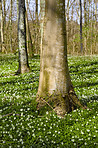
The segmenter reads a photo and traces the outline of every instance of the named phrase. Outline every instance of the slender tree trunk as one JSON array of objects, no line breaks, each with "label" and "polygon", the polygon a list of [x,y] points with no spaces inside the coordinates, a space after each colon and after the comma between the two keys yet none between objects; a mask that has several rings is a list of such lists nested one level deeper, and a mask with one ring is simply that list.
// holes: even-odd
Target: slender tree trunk
[{"label": "slender tree trunk", "polygon": [[1,17],[2,9],[1,4],[2,6],[1,0],[0,1],[0,52],[2,52],[2,46],[1,33]]},{"label": "slender tree trunk", "polygon": [[95,41],[94,39],[95,47],[95,53],[98,53],[98,46],[97,37],[98,31],[97,27],[98,29],[97,16],[97,0],[94,0],[95,4],[95,22],[94,26],[95,32]]},{"label": "slender tree trunk", "polygon": [[74,30],[75,30],[74,25],[73,21],[74,23],[73,16],[74,18],[73,14],[74,14],[73,10],[73,6],[72,5],[72,10],[71,19],[72,23],[71,24],[71,32],[72,44],[72,52],[74,56],[75,50],[75,44],[74,40],[75,38],[75,34]]},{"label": "slender tree trunk", "polygon": [[38,0],[36,0],[36,21],[38,18]]},{"label": "slender tree trunk", "polygon": [[84,0],[84,25],[85,31],[84,44],[85,53],[86,55],[87,45],[87,9],[86,11],[87,7],[87,2],[88,1]]},{"label": "slender tree trunk", "polygon": [[[3,0],[4,12],[3,22],[4,24],[3,23],[4,27],[4,40],[5,40],[5,35],[6,29],[5,31],[6,25],[6,0]],[[5,42],[5,41],[4,41],[4,42]]]},{"label": "slender tree trunk", "polygon": [[2,4],[2,0],[0,2],[0,13],[1,17],[0,15],[1,19],[1,51],[4,52],[4,46],[3,48],[4,40],[4,30],[3,26],[4,28],[3,21],[3,15]]},{"label": "slender tree trunk", "polygon": [[[28,22],[28,12],[27,12],[29,8],[29,6],[28,6],[28,0],[26,0],[26,28],[27,28],[27,51],[29,51],[30,56],[33,56],[33,44],[32,44],[32,37],[31,37],[31,32],[30,32],[29,22]],[[30,43],[30,47],[29,47],[29,43]],[[30,49],[29,49],[30,48]]]},{"label": "slender tree trunk", "polygon": [[10,7],[10,50],[12,53],[12,0],[11,0]]},{"label": "slender tree trunk", "polygon": [[27,43],[27,49],[28,55],[30,53],[29,50],[29,42],[28,29],[28,18],[27,14],[28,16],[27,11],[26,9],[26,31],[27,37],[26,35]]},{"label": "slender tree trunk", "polygon": [[26,27],[28,27],[28,31],[30,43],[30,55],[33,56],[34,56],[33,46],[31,34],[29,24],[28,22],[28,26]]},{"label": "slender tree trunk", "polygon": [[52,100],[54,111],[59,115],[63,116],[66,112],[70,112],[72,110],[76,108],[77,104],[80,106],[81,106],[80,102],[79,102],[75,93],[72,86],[71,79],[69,74],[67,58],[67,45],[66,36],[65,17],[65,1],[63,0],[47,0],[46,6],[46,10],[44,26],[43,39],[43,47],[42,47],[40,63],[41,63],[40,68],[40,73],[39,86],[37,96],[38,94],[37,102],[38,100],[38,109],[45,105],[46,101],[50,104]]},{"label": "slender tree trunk", "polygon": [[[18,22],[19,12],[19,7],[18,9],[19,5],[19,0],[17,0],[17,26],[18,26]],[[18,43],[18,27],[17,28],[17,45]],[[16,54],[18,52],[19,54],[19,49],[16,51]],[[18,44],[18,49],[19,47],[19,46]]]},{"label": "slender tree trunk", "polygon": [[93,15],[93,6],[91,6],[91,27],[90,25],[91,31],[91,49],[90,53],[92,56],[93,52],[93,20],[94,22]]},{"label": "slender tree trunk", "polygon": [[40,0],[40,12],[41,16],[40,25],[40,33],[41,37],[40,44],[40,52],[42,52],[42,43],[43,33],[44,23],[45,9],[45,0]]},{"label": "slender tree trunk", "polygon": [[[87,44],[87,54],[90,54],[90,46],[91,46],[91,43],[89,41],[90,41],[90,1],[89,0],[87,1],[88,3],[87,3],[87,15],[88,17],[87,17],[87,23],[88,23],[88,33],[87,33],[87,42],[88,44]],[[88,42],[89,42],[89,43]]]},{"label": "slender tree trunk", "polygon": [[36,18],[35,25],[35,49],[36,47],[35,51],[37,55],[39,53],[38,49],[39,51],[38,44],[38,33],[39,35],[38,25],[39,21],[38,23],[38,0],[36,0],[36,10],[35,14]]},{"label": "slender tree trunk", "polygon": [[7,52],[7,36],[6,23],[6,14],[8,11],[6,9],[6,0],[3,0],[3,5],[4,9],[3,16],[3,28],[4,32],[3,30],[4,34],[4,45],[3,43],[4,46],[4,50],[6,54]]},{"label": "slender tree trunk", "polygon": [[19,66],[18,73],[22,73],[29,72],[28,56],[27,51],[26,36],[26,29],[25,14],[26,10],[25,9],[25,0],[19,0],[19,9],[18,24],[18,35],[19,49]]},{"label": "slender tree trunk", "polygon": [[3,0],[4,12],[4,28],[6,24],[6,0]]},{"label": "slender tree trunk", "polygon": [[[35,55],[33,53],[33,47],[31,34],[29,26],[28,17],[26,13],[26,19],[27,33],[27,51],[29,52],[30,56],[31,56]],[[29,44],[30,42],[30,46],[29,48]]]},{"label": "slender tree trunk", "polygon": [[83,51],[83,47],[82,34],[82,4],[81,0],[80,1],[80,50],[81,54]]},{"label": "slender tree trunk", "polygon": [[66,25],[67,35],[67,47],[69,50],[69,0],[67,2],[67,10],[66,13],[67,11],[66,15],[67,19]]}]

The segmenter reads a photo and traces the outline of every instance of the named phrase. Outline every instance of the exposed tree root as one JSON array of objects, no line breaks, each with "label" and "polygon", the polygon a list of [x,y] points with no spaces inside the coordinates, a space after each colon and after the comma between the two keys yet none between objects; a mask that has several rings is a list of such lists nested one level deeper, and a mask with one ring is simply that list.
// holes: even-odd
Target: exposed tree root
[{"label": "exposed tree root", "polygon": [[87,107],[82,105],[79,100],[77,96],[74,91],[75,90],[70,90],[68,95],[69,97],[70,103],[71,101],[73,105],[79,107],[83,108],[81,109],[86,109]]}]

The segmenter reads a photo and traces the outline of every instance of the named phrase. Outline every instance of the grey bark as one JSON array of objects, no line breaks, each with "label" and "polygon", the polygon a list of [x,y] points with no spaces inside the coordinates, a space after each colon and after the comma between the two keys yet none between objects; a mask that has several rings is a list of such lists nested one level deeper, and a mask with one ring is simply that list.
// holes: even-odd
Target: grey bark
[{"label": "grey bark", "polygon": [[27,51],[26,36],[26,27],[25,14],[26,10],[25,9],[25,0],[19,0],[19,9],[18,24],[18,36],[19,50],[19,66],[18,73],[22,73],[29,72],[28,56]]},{"label": "grey bark", "polygon": [[81,54],[83,51],[83,47],[82,34],[82,4],[81,0],[80,1],[80,50]]}]

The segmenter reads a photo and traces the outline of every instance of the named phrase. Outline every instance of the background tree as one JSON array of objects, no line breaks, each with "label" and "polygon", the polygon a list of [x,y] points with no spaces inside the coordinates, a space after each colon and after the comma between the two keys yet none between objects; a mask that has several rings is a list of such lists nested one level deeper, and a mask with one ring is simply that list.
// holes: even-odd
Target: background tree
[{"label": "background tree", "polygon": [[40,52],[42,52],[42,45],[43,31],[44,22],[45,8],[45,0],[40,0],[40,17],[41,15],[40,24],[40,37],[41,35],[40,44]]},{"label": "background tree", "polygon": [[[0,25],[0,52],[2,52],[2,48],[1,37],[1,23]],[[2,11],[1,6],[2,2],[1,4],[1,0],[0,1],[0,23],[1,21],[1,15]]]},{"label": "background tree", "polygon": [[12,53],[12,9],[13,7],[12,0],[11,0],[10,7],[10,50]]},{"label": "background tree", "polygon": [[[28,12],[29,8],[28,4],[28,0],[26,0],[26,27],[27,41],[27,50],[29,55],[32,56],[34,55],[33,46],[32,42],[32,38],[29,24],[28,17]],[[29,45],[29,43],[30,43],[30,44]]]},{"label": "background tree", "polygon": [[[81,106],[75,93],[72,85],[71,80],[69,73],[67,57],[67,42],[66,37],[65,18],[65,1],[63,0],[47,0],[46,3],[45,21],[44,24],[43,41],[43,45],[41,53],[40,66],[40,75],[38,93],[38,97],[37,101],[39,102],[38,107],[39,108],[40,108],[45,105],[46,101],[50,104],[51,102],[53,103],[53,107],[57,114],[63,115],[67,112],[69,112],[74,109],[75,109],[77,105]],[[45,101],[43,99],[44,97]],[[47,98],[48,95],[48,100]]]},{"label": "background tree", "polygon": [[83,52],[83,48],[82,35],[82,5],[81,0],[80,1],[80,48],[81,54]]},{"label": "background tree", "polygon": [[18,35],[19,49],[19,66],[18,73],[22,73],[29,72],[28,56],[27,52],[26,37],[26,29],[25,14],[26,10],[25,9],[25,0],[19,0],[19,9],[18,24]]},{"label": "background tree", "polygon": [[0,0],[0,16],[1,20],[0,18],[1,23],[1,27],[0,32],[1,36],[0,34],[1,38],[1,51],[3,52],[4,47],[3,49],[4,39],[4,30],[3,19],[3,15],[2,4],[2,0]]},{"label": "background tree", "polygon": [[[81,1],[82,11],[82,38],[83,50],[83,54],[96,54],[98,53],[97,32],[98,25],[97,20],[97,1],[95,0],[83,0],[85,1]],[[40,44],[41,35],[40,31],[43,29],[41,29],[42,21],[40,18],[42,7],[42,1],[44,5],[44,0],[39,0],[41,1],[35,0],[31,0],[33,1],[27,0],[26,0],[27,22],[26,28],[27,30],[26,35],[27,33],[27,38],[28,48],[27,48],[29,56],[32,52],[35,54],[39,54]],[[17,30],[17,4],[18,0],[16,0],[12,1],[12,8],[13,6],[12,13],[12,26],[11,23],[11,0],[3,0],[2,3],[3,32],[3,45],[2,43],[3,48],[2,52],[6,53],[11,52],[17,52],[18,45]],[[67,42],[68,54],[72,54],[77,55],[81,53],[80,48],[80,7],[79,0],[77,1],[71,0],[67,0],[65,1],[66,19],[67,38]],[[12,51],[11,48],[11,41],[12,43]],[[0,25],[2,24],[0,21]],[[0,27],[1,29],[1,25]],[[12,31],[12,35],[11,33]]]},{"label": "background tree", "polygon": [[95,45],[94,43],[95,51],[95,53],[97,53],[98,45],[98,39],[97,41],[98,35],[98,29],[96,33],[96,28],[98,28],[97,15],[97,7],[98,9],[97,3],[98,5],[97,0],[94,0],[95,8],[95,18],[94,27],[95,37],[94,41]]},{"label": "background tree", "polygon": [[85,29],[84,36],[84,48],[86,52],[87,46],[87,2],[88,1],[84,0],[84,31]]}]

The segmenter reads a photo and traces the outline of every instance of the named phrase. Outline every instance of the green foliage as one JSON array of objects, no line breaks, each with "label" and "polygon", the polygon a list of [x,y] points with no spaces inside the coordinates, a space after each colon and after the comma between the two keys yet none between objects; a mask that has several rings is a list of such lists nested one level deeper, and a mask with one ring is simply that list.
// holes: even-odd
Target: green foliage
[{"label": "green foliage", "polygon": [[97,81],[98,73],[98,68],[97,70],[98,65],[97,61],[98,57],[95,56],[91,57],[69,57],[69,68],[73,84],[74,84],[75,90],[81,101],[88,105],[88,109],[84,110],[78,109],[69,114],[66,114],[64,118],[58,117],[55,113],[51,112],[52,113],[46,112],[46,115],[40,116],[39,117],[38,112],[36,109],[37,104],[35,100],[38,86],[39,74],[39,57],[34,57],[33,59],[29,59],[29,63],[32,70],[30,73],[22,74],[18,76],[13,74],[18,70],[18,64],[17,57],[13,55],[0,55],[0,121],[1,124],[0,129],[0,148],[16,148],[20,147],[25,148],[72,148],[91,148],[89,147],[96,148],[98,145],[98,110],[97,112],[98,106],[98,79]]}]

